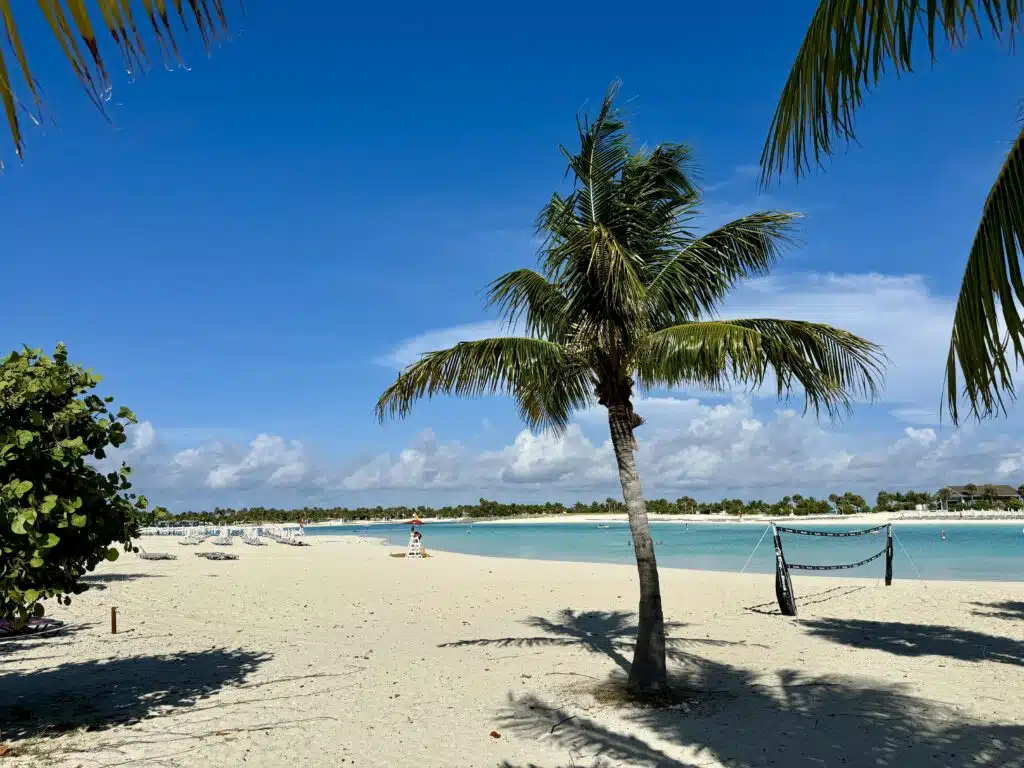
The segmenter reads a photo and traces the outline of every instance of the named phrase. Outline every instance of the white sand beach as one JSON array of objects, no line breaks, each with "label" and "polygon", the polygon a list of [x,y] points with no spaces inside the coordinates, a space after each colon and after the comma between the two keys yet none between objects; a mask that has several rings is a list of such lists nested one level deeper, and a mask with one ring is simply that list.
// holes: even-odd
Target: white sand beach
[{"label": "white sand beach", "polygon": [[[176,561],[145,561],[128,554],[89,577],[94,588],[50,614],[71,625],[65,634],[0,642],[0,741],[11,748],[2,766],[555,766],[781,766],[827,768],[834,766],[1024,766],[1024,583],[912,582],[793,577],[802,615],[793,620],[776,614],[772,576],[662,570],[662,585],[673,673],[694,690],[672,709],[624,707],[605,692],[628,662],[637,590],[632,567],[485,558],[444,553],[419,561],[389,557],[394,550],[372,541],[323,537],[307,548],[233,546],[238,562],[210,562],[167,537],[144,540],[147,550],[173,552]],[[110,634],[110,606],[118,607],[119,634]]]}]

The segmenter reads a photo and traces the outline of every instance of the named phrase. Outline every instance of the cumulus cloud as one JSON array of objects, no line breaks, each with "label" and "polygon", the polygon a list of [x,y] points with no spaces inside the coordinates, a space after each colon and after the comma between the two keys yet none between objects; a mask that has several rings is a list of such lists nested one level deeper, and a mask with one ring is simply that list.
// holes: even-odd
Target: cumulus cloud
[{"label": "cumulus cloud", "polygon": [[[357,505],[382,503],[439,504],[487,498],[572,501],[618,494],[614,454],[598,414],[587,412],[560,437],[522,430],[499,449],[478,451],[456,441],[442,441],[429,429],[401,450],[358,459],[330,460],[298,442],[261,434],[245,444],[214,442],[182,450],[168,450],[150,424],[134,430],[155,436],[148,442],[133,439],[122,457],[136,468],[137,485],[159,503],[196,508],[218,505]],[[896,437],[885,440],[833,428],[786,408],[758,417],[752,399],[740,396],[727,403],[703,402],[696,398],[640,398],[636,408],[651,419],[640,430],[637,461],[650,496],[717,498],[724,496],[773,498],[795,492],[819,494],[854,490],[871,496],[880,488],[935,488],[951,483],[1017,482],[1017,475],[1024,474],[1024,441],[994,432],[992,426],[942,432],[930,427],[906,426]]]},{"label": "cumulus cloud", "polygon": [[[956,430],[939,426],[936,413],[954,299],[932,293],[921,276],[807,274],[771,277],[746,284],[728,299],[722,316],[804,318],[845,328],[883,345],[891,361],[882,400],[891,417],[883,425],[860,422],[834,427],[767,400],[772,390],[734,395],[731,400],[696,391],[637,398],[637,410],[648,420],[639,432],[638,462],[648,494],[662,496],[771,498],[795,492],[821,494],[850,490],[872,495],[880,488],[935,488],[951,483],[1017,482],[1024,473],[1024,444],[1003,421]],[[162,503],[192,508],[245,504],[284,505],[437,504],[488,498],[570,501],[618,494],[617,475],[602,408],[581,412],[562,436],[521,430],[486,451],[426,430],[404,448],[371,456],[328,458],[301,441],[264,433],[243,440],[229,431],[161,430],[145,422],[132,430],[128,444],[110,461],[125,459],[136,469],[137,486]],[[399,343],[377,361],[397,369],[417,359],[420,354],[465,340],[503,334],[505,328],[493,321],[430,331]],[[490,427],[487,440],[501,439],[496,428]]]}]

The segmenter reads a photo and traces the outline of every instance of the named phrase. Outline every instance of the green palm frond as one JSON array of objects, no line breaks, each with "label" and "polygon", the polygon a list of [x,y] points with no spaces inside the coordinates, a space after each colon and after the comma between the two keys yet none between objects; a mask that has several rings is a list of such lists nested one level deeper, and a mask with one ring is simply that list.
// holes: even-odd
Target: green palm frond
[{"label": "green palm frond", "polygon": [[791,165],[797,177],[834,151],[837,143],[855,139],[853,116],[867,92],[881,80],[889,66],[895,75],[912,69],[912,47],[916,29],[925,33],[927,48],[933,57],[940,42],[954,48],[972,33],[981,34],[984,25],[998,38],[1013,39],[1024,14],[1024,4],[1014,0],[821,0],[810,24],[780,98],[761,157],[762,181],[766,182]]},{"label": "green palm frond", "polygon": [[689,242],[679,251],[650,263],[648,267],[649,278],[648,295],[652,323],[655,328],[683,321],[696,319],[713,311],[737,281],[766,275],[777,261],[784,249],[792,243],[795,223],[801,214],[765,210],[733,221]]},{"label": "green palm frond", "polygon": [[619,201],[615,219],[611,226],[620,240],[654,253],[662,248],[670,252],[675,248],[678,240],[689,236],[688,225],[697,212],[696,208],[700,201],[699,175],[692,149],[685,144],[662,144],[651,150],[641,149],[630,157],[623,169],[618,192]]},{"label": "green palm frond", "polygon": [[881,384],[885,358],[878,346],[847,331],[821,324],[768,318],[684,323],[651,334],[638,360],[638,379],[645,388],[686,385],[721,391],[736,383],[759,387],[770,372],[774,373],[779,397],[783,397],[798,384],[804,391],[805,407],[814,409],[817,415],[823,407],[833,419],[843,410],[848,410],[855,398],[875,399]]},{"label": "green palm frond", "polygon": [[1024,280],[1021,273],[1020,254],[1024,244],[1024,128],[1022,128],[986,200],[981,221],[973,241],[956,308],[951,342],[946,365],[946,406],[954,423],[958,423],[958,365],[963,377],[963,391],[972,415],[979,418],[1005,412],[1004,395],[1013,400],[1015,395],[1012,372],[1006,353],[1007,346],[1011,346],[1018,361],[1024,360],[1024,326],[1018,304],[1024,303]]},{"label": "green palm frond", "polygon": [[[228,20],[222,0],[97,0],[92,11],[86,0],[35,0],[52,34],[92,102],[102,113],[111,86],[107,63],[96,34],[97,29],[107,29],[119,51],[123,65],[131,74],[149,67],[149,53],[139,26],[149,26],[148,35],[155,44],[164,63],[182,63],[175,35],[175,27],[180,25],[180,32],[198,34],[207,50],[228,31]],[[24,145],[21,118],[25,114],[34,122],[40,122],[42,106],[41,89],[29,63],[20,32],[28,2],[20,2],[15,13],[12,0],[0,0],[0,13],[8,46],[7,52],[0,46],[0,98],[17,154],[23,157]],[[12,75],[12,69],[16,69],[33,102],[31,108],[17,96],[19,89]],[[9,67],[7,56],[13,57],[16,67]]]},{"label": "green palm frond", "polygon": [[573,323],[569,303],[556,284],[549,281],[544,275],[529,269],[519,269],[507,273],[494,280],[488,288],[487,305],[497,307],[508,326],[512,329],[522,318],[527,336],[544,338],[554,341],[562,340]]},{"label": "green palm frond", "polygon": [[[538,218],[537,231],[543,238],[543,264],[545,274],[558,284],[574,312],[607,319],[618,336],[628,329],[633,319],[642,316],[645,299],[642,257],[622,235],[621,226],[625,212],[622,191],[623,175],[634,160],[623,121],[613,102],[618,85],[614,83],[606,95],[599,113],[593,121],[579,119],[580,150],[574,154],[562,146],[574,180],[573,192],[564,197],[555,193]],[[664,153],[656,160],[663,166],[668,165]],[[663,167],[662,174],[667,177],[669,170]]]},{"label": "green palm frond", "polygon": [[560,433],[567,426],[572,411],[588,406],[593,398],[593,385],[584,366],[561,345],[541,339],[518,337],[500,337],[456,344],[451,348],[426,354],[417,362],[407,367],[381,396],[376,406],[376,414],[380,420],[407,416],[416,401],[439,394],[474,397],[490,394],[502,394],[514,397],[518,402],[521,418],[532,428],[551,428]]},{"label": "green palm frond", "polygon": [[577,121],[580,143],[580,150],[574,154],[563,146],[561,150],[576,181],[576,202],[578,215],[585,226],[607,221],[614,212],[615,199],[614,190],[617,180],[630,156],[625,122],[613,103],[620,84],[616,81],[607,91],[597,117],[591,122],[584,118]]}]

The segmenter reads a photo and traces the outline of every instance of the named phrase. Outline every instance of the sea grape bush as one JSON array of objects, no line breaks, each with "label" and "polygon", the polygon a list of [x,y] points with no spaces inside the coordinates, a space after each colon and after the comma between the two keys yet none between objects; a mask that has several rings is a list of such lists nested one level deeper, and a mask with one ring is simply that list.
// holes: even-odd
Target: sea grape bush
[{"label": "sea grape bush", "polygon": [[146,514],[147,499],[130,492],[129,467],[124,464],[106,474],[95,466],[108,450],[126,442],[125,425],[137,422],[133,413],[123,406],[114,414],[110,409],[113,397],[102,398],[92,392],[101,378],[69,362],[66,347],[59,343],[51,359],[36,348],[12,353],[0,360],[0,618],[20,623],[44,613],[43,600],[55,597],[65,604],[85,589],[79,579],[103,560],[116,560],[119,551],[109,545],[119,543],[128,552]]}]

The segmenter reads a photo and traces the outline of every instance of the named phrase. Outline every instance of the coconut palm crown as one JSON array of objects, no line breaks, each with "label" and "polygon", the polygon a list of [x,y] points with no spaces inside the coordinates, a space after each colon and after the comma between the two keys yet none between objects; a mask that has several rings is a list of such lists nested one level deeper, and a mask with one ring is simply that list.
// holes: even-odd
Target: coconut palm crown
[{"label": "coconut palm crown", "polygon": [[[952,50],[961,46],[969,36],[988,34],[1011,47],[1024,19],[1024,3],[1007,0],[820,0],[781,94],[761,158],[763,183],[791,168],[798,178],[855,137],[853,116],[867,94],[883,77],[911,72],[915,53],[926,47],[933,62],[939,49]],[[979,419],[1006,413],[1007,402],[1016,396],[1010,358],[1024,363],[1024,320],[1019,306],[1024,302],[1024,285],[1020,260],[1024,234],[1024,129],[1023,121],[982,208],[980,221],[969,252],[956,307],[946,364],[943,403],[955,425],[960,421],[960,396],[965,399],[969,414]]]},{"label": "coconut palm crown", "polygon": [[727,293],[740,280],[766,274],[790,240],[796,214],[773,211],[754,213],[698,236],[692,227],[702,201],[694,180],[692,152],[682,144],[668,144],[632,151],[622,116],[614,109],[614,85],[594,120],[578,119],[580,149],[574,153],[562,148],[576,184],[566,195],[555,193],[537,218],[537,228],[543,239],[539,270],[521,269],[502,275],[489,286],[489,302],[519,335],[464,342],[427,354],[406,368],[380,398],[376,408],[379,418],[404,417],[418,399],[443,394],[466,396],[510,394],[528,426],[564,431],[574,411],[598,404],[605,406],[631,528],[641,584],[638,637],[629,682],[634,692],[655,692],[666,685],[664,625],[655,557],[635,457],[635,430],[644,422],[632,405],[636,389],[681,387],[721,390],[737,383],[758,386],[772,373],[780,397],[799,385],[808,407],[836,416],[858,398],[875,396],[884,360],[879,347],[844,330],[809,322],[769,319],[720,320],[714,314]]}]

